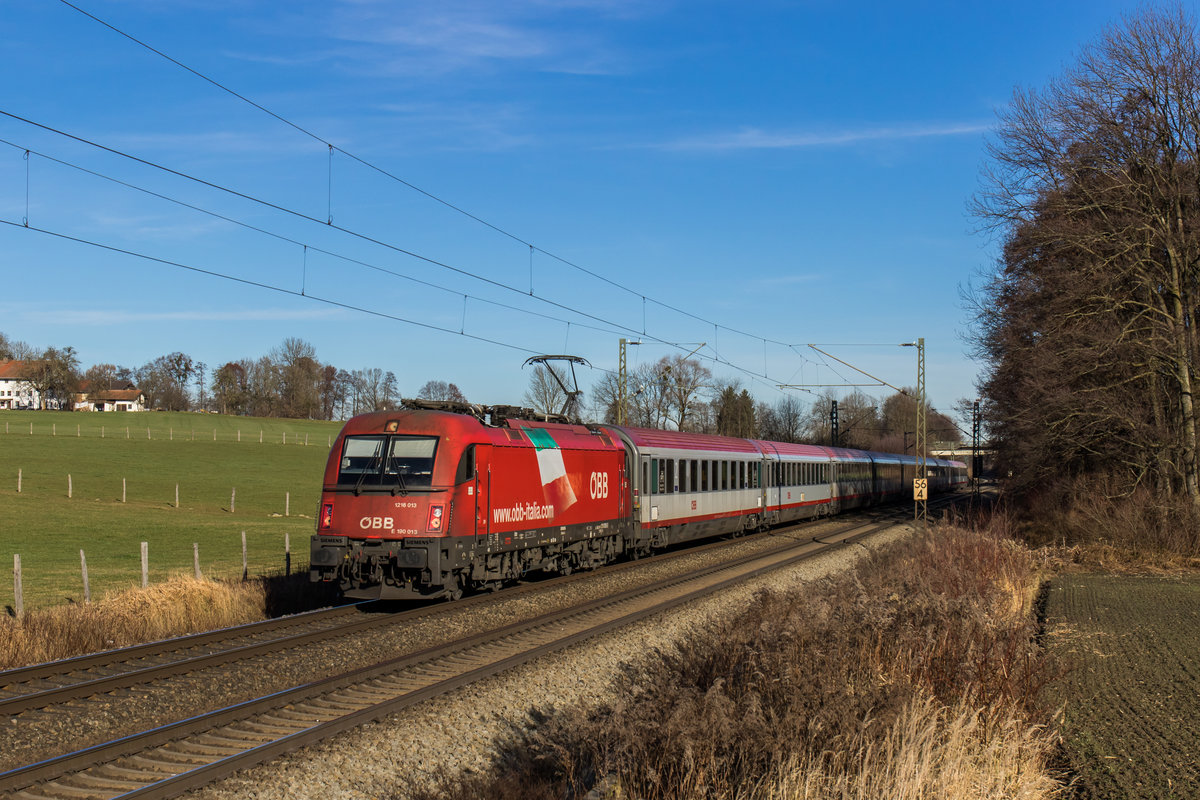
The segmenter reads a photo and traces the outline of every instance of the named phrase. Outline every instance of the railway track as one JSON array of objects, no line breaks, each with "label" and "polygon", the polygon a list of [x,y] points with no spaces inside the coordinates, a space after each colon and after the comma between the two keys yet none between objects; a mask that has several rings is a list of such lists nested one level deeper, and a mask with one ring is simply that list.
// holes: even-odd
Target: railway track
[{"label": "railway track", "polygon": [[[198,634],[0,672],[0,716],[12,716],[33,709],[42,709],[79,699],[165,679],[334,638],[453,613],[476,604],[489,602],[489,595],[476,595],[453,604],[427,605],[398,612],[363,614],[364,608],[380,605],[367,602],[357,603]],[[634,569],[649,563],[661,563],[729,545],[723,540],[700,546],[661,554],[639,562],[625,562],[607,567],[609,572]],[[524,584],[505,590],[507,597],[585,579],[590,575],[584,572],[565,577]]]},{"label": "railway track", "polygon": [[[487,595],[477,595],[453,604],[428,605],[393,613],[363,613],[364,609],[380,605],[365,602],[341,606],[213,631],[0,672],[0,716],[10,716],[75,700],[216,667],[262,655],[387,626],[404,624],[451,613],[489,600]],[[656,555],[639,563],[660,563],[728,546],[724,540]],[[505,590],[507,597],[579,580],[587,580],[587,572],[525,584]],[[636,562],[624,562],[606,567],[609,573],[640,568]],[[783,535],[787,530],[754,535],[767,537]]]},{"label": "railway track", "polygon": [[[23,800],[102,797],[171,797],[241,769],[447,692],[596,635],[712,593],[735,583],[861,538],[893,524],[893,516],[882,521],[842,525],[819,537],[780,530],[769,535],[782,540],[780,547],[505,626],[389,660],[30,765],[0,773],[0,795]],[[389,624],[416,614],[448,613],[465,607],[463,602],[434,606],[353,623]],[[326,629],[276,637],[280,647],[300,647],[305,637],[333,634]],[[122,681],[145,682],[163,664],[125,671]],[[228,647],[222,657],[235,658],[249,648],[269,647],[266,641]],[[529,585],[527,591],[584,577],[573,576]],[[99,685],[94,678],[77,683],[76,693]],[[469,599],[466,604],[492,601],[487,595]],[[647,564],[622,564],[626,570]],[[204,653],[199,659],[212,659],[214,653]],[[178,662],[164,668],[180,669]]]}]

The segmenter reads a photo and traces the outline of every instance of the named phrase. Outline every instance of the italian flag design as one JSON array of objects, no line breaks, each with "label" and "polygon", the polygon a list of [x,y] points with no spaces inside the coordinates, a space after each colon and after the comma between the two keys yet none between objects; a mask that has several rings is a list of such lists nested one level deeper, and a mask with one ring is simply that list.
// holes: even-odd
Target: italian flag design
[{"label": "italian flag design", "polygon": [[543,429],[526,428],[525,431],[535,446],[540,477],[543,487],[544,497],[555,513],[566,510],[576,503],[577,498],[569,480],[561,451],[549,432]]}]

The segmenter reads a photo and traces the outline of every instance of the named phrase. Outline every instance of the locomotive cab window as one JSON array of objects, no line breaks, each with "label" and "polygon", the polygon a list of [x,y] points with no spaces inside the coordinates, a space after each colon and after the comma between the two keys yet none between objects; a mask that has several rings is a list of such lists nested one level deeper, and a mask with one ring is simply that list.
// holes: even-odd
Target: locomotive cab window
[{"label": "locomotive cab window", "polygon": [[438,441],[437,437],[419,436],[378,435],[374,436],[350,436],[344,440],[338,478],[338,485],[348,484],[359,488],[365,486],[398,486],[402,489],[429,487],[432,482],[434,459]]}]

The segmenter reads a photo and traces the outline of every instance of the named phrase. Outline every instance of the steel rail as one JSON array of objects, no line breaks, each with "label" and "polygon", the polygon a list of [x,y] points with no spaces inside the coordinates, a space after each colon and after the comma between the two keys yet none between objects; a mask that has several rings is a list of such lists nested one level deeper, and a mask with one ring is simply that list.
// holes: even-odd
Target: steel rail
[{"label": "steel rail", "polygon": [[[444,614],[489,601],[488,595],[478,595],[452,605],[425,606],[391,614],[383,614],[354,622],[268,639],[148,665],[138,665],[115,672],[88,678],[87,671],[101,672],[141,659],[156,659],[194,649],[332,620],[358,613],[367,601],[247,624],[0,672],[0,692],[10,693],[14,687],[37,682],[60,683],[55,686],[0,697],[0,715],[12,716],[31,709],[42,708],[217,666],[384,626],[408,623],[422,618]],[[731,545],[725,539],[705,544],[658,554],[639,563],[660,563]],[[517,586],[506,591],[505,597],[585,579],[589,570],[571,575]],[[806,520],[788,527],[758,534],[764,536],[784,536],[805,526]],[[638,562],[627,561],[605,567],[605,572],[611,574],[638,567]]]},{"label": "steel rail", "polygon": [[[64,684],[0,698],[0,715],[12,716],[31,709],[36,709],[192,672],[384,626],[410,623],[423,618],[447,614],[479,604],[497,601],[489,594],[479,594],[452,604],[428,605],[389,614],[381,614],[357,621],[227,648],[150,665],[138,665],[113,674],[80,678]],[[315,620],[300,620],[301,614],[224,629],[41,664],[0,673],[0,691],[10,691],[13,687],[40,681],[69,680],[72,673],[116,667],[138,659],[157,658],[229,640],[309,623]],[[604,570],[610,574],[654,563],[663,563],[712,549],[731,546],[727,539],[695,547],[658,554],[649,558],[609,565]],[[586,579],[592,571],[584,571],[543,581],[523,584],[506,590],[500,599]],[[374,601],[365,602],[307,613],[337,619],[357,612]]]},{"label": "steel rail", "polygon": [[[256,763],[482,678],[587,638],[670,608],[853,541],[895,523],[888,521],[853,526],[839,534],[827,534],[828,541],[793,541],[785,547],[701,569],[480,634],[305,685],[0,774],[0,792],[19,792],[17,798],[87,796],[87,778],[71,774],[80,770],[101,773],[114,761],[140,752],[141,766],[112,767],[118,775],[95,775],[90,782],[99,790],[93,796],[168,797],[209,782],[217,776]],[[187,737],[209,733],[209,749],[218,749],[246,736],[245,732],[216,735],[212,731],[266,712],[269,721],[260,723],[258,728],[277,729],[287,724],[286,716],[269,716],[273,712],[302,717],[301,729],[221,758],[211,757],[210,763],[147,783],[145,774],[180,766],[182,753],[167,761],[152,758],[152,749]],[[436,676],[447,668],[437,662],[453,656],[460,663],[468,651],[485,649],[519,637],[535,639],[518,652],[462,669],[450,666],[451,676]],[[363,704],[361,697],[394,690],[370,682],[418,667],[431,678],[400,694],[378,702]],[[621,607],[679,587],[676,595],[631,612]],[[591,625],[582,620],[605,609],[615,609],[608,619]],[[737,573],[688,591],[685,585],[730,572]],[[61,794],[45,783],[66,776],[79,778],[64,785]],[[559,633],[573,619],[577,629],[566,634]],[[191,754],[190,759],[203,760],[203,755]],[[352,710],[332,712],[330,706]],[[102,786],[120,792],[106,794]],[[760,565],[737,572],[757,561]],[[279,712],[285,705],[291,712]]]},{"label": "steel rail", "polygon": [[[382,626],[407,623],[492,601],[483,593],[451,605],[431,605],[327,627],[164,661],[156,664],[138,664],[114,673],[103,672],[138,660],[161,659],[172,654],[297,627],[328,619],[336,620],[359,612],[373,600],[357,603],[118,649],[0,672],[0,692],[10,696],[0,696],[0,715],[12,716],[27,711],[163,679]],[[626,561],[601,568],[610,575],[651,563],[661,563],[732,545],[725,539],[683,549],[675,549],[636,561]],[[505,589],[504,598],[584,579],[593,571],[583,571],[569,575]],[[744,542],[758,535],[766,537],[784,535],[803,526],[804,522],[785,528],[741,538]],[[56,683],[60,685],[13,693],[13,688],[38,682]],[[87,671],[103,674],[89,678]]]}]

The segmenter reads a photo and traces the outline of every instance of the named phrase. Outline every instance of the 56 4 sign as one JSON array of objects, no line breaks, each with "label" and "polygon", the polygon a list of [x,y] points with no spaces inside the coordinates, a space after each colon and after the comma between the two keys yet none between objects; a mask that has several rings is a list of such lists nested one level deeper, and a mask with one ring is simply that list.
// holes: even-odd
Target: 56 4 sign
[{"label": "56 4 sign", "polygon": [[928,478],[914,478],[913,483],[913,492],[915,501],[922,501],[927,500],[928,490]]}]

